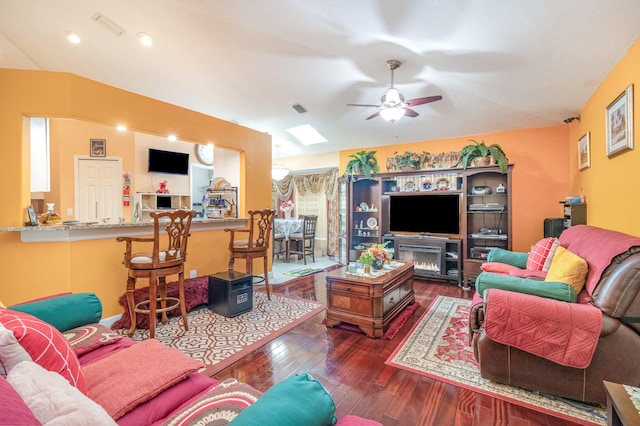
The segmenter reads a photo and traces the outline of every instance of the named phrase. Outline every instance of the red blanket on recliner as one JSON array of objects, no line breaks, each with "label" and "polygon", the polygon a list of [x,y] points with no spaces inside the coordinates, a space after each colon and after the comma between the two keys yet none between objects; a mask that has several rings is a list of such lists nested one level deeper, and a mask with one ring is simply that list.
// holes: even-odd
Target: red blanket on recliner
[{"label": "red blanket on recliner", "polygon": [[586,260],[588,264],[588,273],[585,284],[585,288],[591,297],[595,288],[598,283],[603,272],[611,263],[614,257],[626,251],[635,246],[640,246],[640,239],[631,235],[592,226],[584,225],[575,225],[563,231],[559,239],[562,246],[577,255]]},{"label": "red blanket on recliner", "polygon": [[602,312],[592,305],[569,303],[519,293],[496,289],[490,289],[485,292],[486,314],[484,325],[485,332],[493,341],[525,351],[565,366],[577,368],[585,368],[590,364],[598,342],[602,325]]}]

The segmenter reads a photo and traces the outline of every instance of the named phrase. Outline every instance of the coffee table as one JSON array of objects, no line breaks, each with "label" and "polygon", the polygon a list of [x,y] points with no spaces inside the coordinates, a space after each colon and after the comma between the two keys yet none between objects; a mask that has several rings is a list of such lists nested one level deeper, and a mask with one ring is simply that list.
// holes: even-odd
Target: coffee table
[{"label": "coffee table", "polygon": [[329,272],[326,277],[327,295],[326,325],[331,327],[344,323],[355,325],[368,336],[374,338],[383,336],[393,318],[407,306],[416,302],[413,287],[414,266],[412,262],[395,262],[402,265],[379,276],[348,274],[346,266]]}]

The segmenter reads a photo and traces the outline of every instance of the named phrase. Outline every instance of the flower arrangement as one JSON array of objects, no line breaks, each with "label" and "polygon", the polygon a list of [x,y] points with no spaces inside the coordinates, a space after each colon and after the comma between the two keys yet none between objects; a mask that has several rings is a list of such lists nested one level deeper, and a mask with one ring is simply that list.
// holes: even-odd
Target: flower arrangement
[{"label": "flower arrangement", "polygon": [[424,165],[429,163],[430,157],[430,153],[423,151],[419,153],[409,151],[405,151],[402,155],[396,151],[390,159],[390,164],[396,169],[406,168],[419,169]]},{"label": "flower arrangement", "polygon": [[294,204],[291,200],[287,200],[287,201],[281,203],[280,208],[280,210],[284,212],[285,213],[285,217],[288,218],[291,216],[291,212],[294,208]]},{"label": "flower arrangement", "polygon": [[382,267],[383,263],[390,261],[389,255],[385,248],[389,242],[388,241],[382,244],[375,244],[369,247],[366,251],[362,252],[358,261],[360,263],[364,265],[373,265],[375,269],[377,265],[378,269]]}]

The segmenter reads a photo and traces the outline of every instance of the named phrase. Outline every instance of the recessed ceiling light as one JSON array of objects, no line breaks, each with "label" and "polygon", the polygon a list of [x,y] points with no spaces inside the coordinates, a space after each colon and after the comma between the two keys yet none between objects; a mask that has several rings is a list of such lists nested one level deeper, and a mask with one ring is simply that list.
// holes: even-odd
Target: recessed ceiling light
[{"label": "recessed ceiling light", "polygon": [[168,136],[168,140],[172,141],[176,141],[177,139],[176,135],[171,134]]},{"label": "recessed ceiling light", "polygon": [[299,140],[302,144],[307,145],[328,142],[328,140],[323,136],[314,128],[310,125],[306,124],[292,128],[286,129],[287,131]]},{"label": "recessed ceiling light", "polygon": [[79,44],[81,40],[78,34],[69,31],[65,33],[67,38],[71,43],[75,44]]},{"label": "recessed ceiling light", "polygon": [[141,44],[145,46],[149,47],[153,46],[154,42],[154,38],[150,35],[146,33],[142,32],[140,32],[136,34]]},{"label": "recessed ceiling light", "polygon": [[126,131],[127,129],[128,128],[124,125],[118,125],[117,128],[118,131]]}]

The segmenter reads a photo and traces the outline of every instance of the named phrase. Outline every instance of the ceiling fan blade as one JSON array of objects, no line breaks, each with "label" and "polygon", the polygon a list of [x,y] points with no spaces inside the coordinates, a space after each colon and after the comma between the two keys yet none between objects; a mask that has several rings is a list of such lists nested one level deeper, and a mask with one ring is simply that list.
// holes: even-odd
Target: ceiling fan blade
[{"label": "ceiling fan blade", "polygon": [[368,107],[372,107],[376,108],[380,107],[380,105],[368,104],[346,104],[347,106],[351,106]]},{"label": "ceiling fan blade", "polygon": [[380,112],[379,110],[378,112],[377,112],[366,118],[366,120],[369,120],[378,116],[379,116]]},{"label": "ceiling fan blade", "polygon": [[415,117],[419,115],[417,112],[409,108],[404,107],[405,112],[405,116],[410,117]]},{"label": "ceiling fan blade", "polygon": [[437,96],[433,96],[417,98],[406,101],[407,106],[415,106],[432,102],[438,101],[442,99],[442,96],[438,95]]}]

